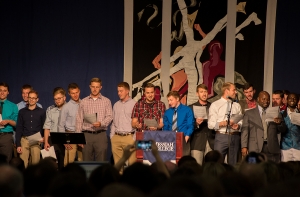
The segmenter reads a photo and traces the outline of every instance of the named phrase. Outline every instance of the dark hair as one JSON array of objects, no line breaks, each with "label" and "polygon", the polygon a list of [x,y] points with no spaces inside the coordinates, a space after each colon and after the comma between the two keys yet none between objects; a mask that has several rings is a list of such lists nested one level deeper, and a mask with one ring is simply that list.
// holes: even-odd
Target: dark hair
[{"label": "dark hair", "polygon": [[291,93],[289,90],[282,90],[283,94],[288,95]]},{"label": "dark hair", "polygon": [[39,96],[38,92],[32,89],[31,91],[30,89],[30,93],[29,91],[28,95],[32,93],[36,94],[37,98],[39,98]]},{"label": "dark hair", "polygon": [[295,93],[289,93],[287,97],[287,100],[290,96],[291,95],[295,95],[297,102],[298,105],[299,99],[299,95]]},{"label": "dark hair", "polygon": [[68,86],[68,91],[70,91],[70,89],[78,89],[76,88],[80,89],[78,85],[79,84],[74,83],[70,83]]},{"label": "dark hair", "polygon": [[198,89],[201,88],[207,90],[208,90],[207,86],[204,84],[199,84],[196,89],[196,92],[198,92]]},{"label": "dark hair", "polygon": [[247,83],[244,84],[243,89],[243,90],[247,90],[252,87],[254,90],[254,88],[253,84],[247,82]]},{"label": "dark hair", "polygon": [[120,82],[118,85],[118,87],[122,87],[128,90],[130,90],[130,87],[128,83],[126,82]]},{"label": "dark hair", "polygon": [[4,82],[0,82],[0,86],[6,87],[9,92],[9,85],[8,84]]},{"label": "dark hair", "polygon": [[275,94],[279,94],[282,99],[284,96],[284,94],[282,90],[276,90],[272,93]]},{"label": "dark hair", "polygon": [[32,90],[34,88],[32,86],[28,84],[24,84],[21,89],[21,91],[25,89],[29,89]]}]

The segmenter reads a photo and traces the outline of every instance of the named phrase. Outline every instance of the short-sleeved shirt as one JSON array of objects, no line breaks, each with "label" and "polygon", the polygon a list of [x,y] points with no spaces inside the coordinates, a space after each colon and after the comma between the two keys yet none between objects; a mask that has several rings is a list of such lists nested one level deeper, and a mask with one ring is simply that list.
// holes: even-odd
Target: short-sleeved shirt
[{"label": "short-sleeved shirt", "polygon": [[[17,123],[18,112],[18,108],[16,104],[11,102],[6,99],[6,100],[3,101],[2,119],[3,120],[12,120],[16,122]],[[12,132],[14,131],[14,127],[9,124],[7,124],[4,126],[5,127],[0,129],[0,132]]]},{"label": "short-sleeved shirt", "polygon": [[49,129],[51,133],[52,132],[58,132],[58,120],[60,113],[61,110],[56,106],[54,105],[50,106],[49,106],[46,111],[46,119],[44,124],[43,129]]},{"label": "short-sleeved shirt", "polygon": [[166,108],[164,103],[163,102],[158,100],[154,100],[152,103],[148,103],[144,100],[139,100],[135,105],[132,112],[132,118],[137,118],[140,124],[141,123],[142,124],[142,128],[138,131],[142,130],[146,130],[147,128],[148,127],[144,124],[144,120],[145,118],[150,119],[155,119],[159,124],[160,119],[163,118]]}]

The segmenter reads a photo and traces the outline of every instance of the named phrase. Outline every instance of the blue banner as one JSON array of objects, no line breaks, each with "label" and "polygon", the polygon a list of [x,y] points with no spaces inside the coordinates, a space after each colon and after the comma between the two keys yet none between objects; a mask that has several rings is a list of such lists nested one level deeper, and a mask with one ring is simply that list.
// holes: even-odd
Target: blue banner
[{"label": "blue banner", "polygon": [[[159,153],[163,161],[176,161],[176,132],[164,131],[144,131],[144,140],[149,140],[153,139],[155,141],[158,148]],[[155,159],[152,154],[151,150],[145,150],[143,154],[144,161],[148,161],[151,163],[155,162]]]}]

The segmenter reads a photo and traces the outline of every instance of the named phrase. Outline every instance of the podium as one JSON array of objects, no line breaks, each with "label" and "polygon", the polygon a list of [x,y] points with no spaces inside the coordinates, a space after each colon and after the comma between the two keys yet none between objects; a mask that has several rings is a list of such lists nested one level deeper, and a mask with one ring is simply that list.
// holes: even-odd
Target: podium
[{"label": "podium", "polygon": [[[51,132],[51,139],[53,144],[86,144],[86,142],[85,138],[84,133],[80,133],[62,132]],[[67,165],[69,162],[69,151],[67,148]]]},{"label": "podium", "polygon": [[[179,160],[183,155],[183,145],[184,137],[183,132],[175,132],[176,138],[174,144],[175,142],[176,148],[175,158],[177,164]],[[143,132],[136,132],[136,140],[148,140],[150,139],[145,139],[144,136],[145,133],[150,132],[159,135],[163,133],[171,132],[173,131],[145,131]],[[136,152],[136,157],[138,162],[143,162],[144,160],[144,151],[140,149],[137,149]],[[156,139],[152,139],[155,140],[156,142],[160,142]]]}]

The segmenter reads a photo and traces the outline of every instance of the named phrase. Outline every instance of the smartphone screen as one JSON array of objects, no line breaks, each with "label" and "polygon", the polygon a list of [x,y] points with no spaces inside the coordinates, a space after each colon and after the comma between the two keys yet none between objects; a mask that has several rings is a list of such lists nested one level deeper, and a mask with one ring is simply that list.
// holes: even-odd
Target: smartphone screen
[{"label": "smartphone screen", "polygon": [[249,156],[247,162],[250,163],[254,164],[258,162],[257,161],[256,157],[253,157]]},{"label": "smartphone screen", "polygon": [[151,146],[152,142],[148,140],[137,140],[136,143],[136,149],[149,150],[151,150]]}]

